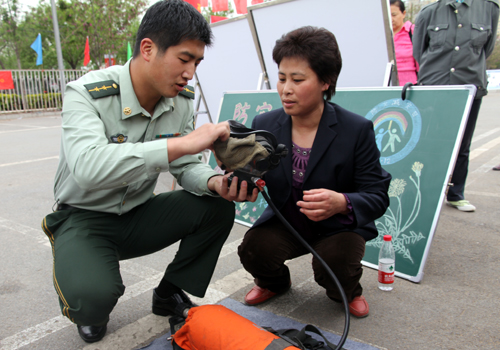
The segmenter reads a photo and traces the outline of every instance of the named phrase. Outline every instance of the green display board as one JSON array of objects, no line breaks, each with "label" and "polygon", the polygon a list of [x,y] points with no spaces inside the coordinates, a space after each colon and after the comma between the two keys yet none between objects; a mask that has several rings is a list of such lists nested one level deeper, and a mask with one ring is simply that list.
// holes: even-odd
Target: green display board
[{"label": "green display board", "polygon": [[[378,254],[382,241],[382,236],[386,234],[392,235],[396,253],[396,275],[419,283],[423,276],[423,270],[437,222],[468,114],[475,91],[474,86],[450,86],[446,87],[415,87],[407,91],[405,100],[401,100],[401,88],[353,89],[339,89],[332,101],[346,109],[361,115],[373,121],[377,146],[381,152],[381,165],[393,176],[389,191],[390,206],[384,215],[375,222],[380,235],[367,243],[363,264],[376,269],[378,264]],[[277,91],[264,92],[233,92],[224,94],[218,122],[233,119],[250,127],[255,115],[282,107]],[[260,195],[256,202],[236,203],[236,221],[250,227],[259,217],[268,204]],[[209,161],[213,168],[218,167],[212,156]]]}]

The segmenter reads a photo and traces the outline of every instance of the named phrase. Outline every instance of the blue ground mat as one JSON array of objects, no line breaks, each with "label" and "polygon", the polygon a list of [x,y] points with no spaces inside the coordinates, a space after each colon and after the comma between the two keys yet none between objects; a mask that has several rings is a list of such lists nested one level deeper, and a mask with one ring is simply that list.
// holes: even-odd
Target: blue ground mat
[{"label": "blue ground mat", "polygon": [[[305,325],[289,318],[278,316],[270,312],[261,310],[255,307],[251,307],[229,298],[227,298],[218,303],[222,305],[262,327],[270,327],[277,330],[280,329],[287,329],[289,328],[302,329]],[[164,335],[156,339],[149,345],[138,350],[172,350],[172,345],[167,339],[170,335],[170,331]],[[377,348],[366,344],[347,339],[347,340],[343,347],[348,350],[377,350]],[[339,342],[341,336],[327,332],[323,332],[318,326],[322,333],[331,343],[336,344]],[[322,339],[314,334],[310,334],[316,339],[320,340]]]}]

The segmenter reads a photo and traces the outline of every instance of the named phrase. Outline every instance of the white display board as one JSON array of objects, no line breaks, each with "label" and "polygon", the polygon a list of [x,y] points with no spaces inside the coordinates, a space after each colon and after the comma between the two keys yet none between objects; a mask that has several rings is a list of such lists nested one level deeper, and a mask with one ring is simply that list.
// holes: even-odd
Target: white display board
[{"label": "white display board", "polygon": [[487,89],[490,90],[496,90],[500,89],[500,69],[496,69],[492,70],[486,70],[488,81]]},{"label": "white display board", "polygon": [[[250,91],[266,88],[266,84],[259,84],[261,78],[266,72],[269,79],[269,87],[275,90],[277,79],[277,67],[272,58],[272,50],[277,39],[287,32],[305,25],[310,25],[326,28],[336,35],[343,61],[343,65],[337,84],[339,88],[352,87],[383,87],[387,82],[387,70],[394,58],[394,48],[387,0],[362,0],[355,3],[343,0],[277,0],[248,7],[249,14],[210,25],[215,38],[213,46],[205,50],[205,58],[196,71],[207,105],[201,104],[200,111],[208,110],[213,120],[217,119],[223,94],[227,91]],[[199,126],[208,121],[207,114],[199,114],[197,124]]]},{"label": "white display board", "polygon": [[[213,45],[205,50],[205,57],[198,67],[197,72],[198,79],[204,94],[207,106],[214,121],[217,116],[222,96],[225,91],[242,90],[255,90],[258,84],[259,77],[262,71],[254,42],[246,15],[229,20],[212,24],[211,28],[214,35],[214,41]],[[208,121],[208,117],[203,114],[198,114],[197,127]],[[199,110],[204,110],[203,103]]]},{"label": "white display board", "polygon": [[342,0],[290,0],[271,2],[248,8],[252,13],[272,89],[276,87],[278,72],[277,66],[272,59],[272,53],[276,40],[289,31],[307,25],[326,28],[335,35],[342,55],[343,66],[336,87],[383,87],[387,63],[391,61],[390,54],[393,50],[392,37],[389,44],[387,38],[387,27],[391,23],[383,18],[387,18],[388,8],[384,5],[387,0],[364,0],[355,2]]}]

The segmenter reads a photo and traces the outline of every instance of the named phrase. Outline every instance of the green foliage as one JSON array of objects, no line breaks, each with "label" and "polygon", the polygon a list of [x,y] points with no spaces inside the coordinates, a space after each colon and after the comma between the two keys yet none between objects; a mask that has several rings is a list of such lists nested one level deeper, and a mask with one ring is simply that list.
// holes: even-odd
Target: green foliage
[{"label": "green foliage", "polygon": [[42,94],[37,94],[27,95],[26,99],[28,104],[28,109],[40,109],[53,108],[62,109],[62,98],[61,93],[44,93]]},{"label": "green foliage", "polygon": [[45,93],[43,94],[31,94],[27,95],[25,100],[27,104],[27,108],[24,108],[22,99],[20,95],[16,94],[0,94],[0,110],[3,111],[17,110],[34,109],[42,109],[53,108],[62,109],[62,100],[61,93]]},{"label": "green foliage", "polygon": [[22,109],[22,102],[20,102],[20,95],[14,94],[0,94],[0,111],[6,111],[13,110]]},{"label": "green foliage", "polygon": [[144,12],[148,3],[143,0],[138,1],[120,0],[92,0],[89,7],[88,5],[85,10],[89,15],[89,20],[86,27],[90,40],[90,55],[92,60],[97,64],[96,68],[104,64],[104,54],[117,55],[117,64],[121,64],[125,62],[127,57],[127,43],[130,42],[132,47],[135,45],[135,36],[140,23],[139,19],[140,15]]},{"label": "green foliage", "polygon": [[[416,19],[417,16],[421,9],[424,5],[420,4],[418,4],[411,2],[413,3],[407,3],[406,6],[406,12],[405,21],[410,21],[411,23],[415,23]],[[389,17],[389,21],[391,20]]]},{"label": "green foliage", "polygon": [[[140,21],[141,14],[145,11],[147,4],[145,0],[134,1],[126,0],[56,0],[57,15],[58,19],[62,52],[64,63],[66,69],[80,69],[83,65],[84,52],[86,37],[89,37],[91,63],[87,68],[98,69],[104,65],[104,54],[110,54],[117,57],[116,64],[124,64],[127,57],[127,43],[135,44],[135,37]],[[0,0],[1,9],[0,36],[7,39],[4,45],[0,41],[0,66],[4,69],[57,69],[58,66],[50,0],[40,0],[38,5],[22,13],[17,6],[17,0]],[[36,66],[36,53],[29,47],[39,32],[42,36],[43,56],[43,66]]]},{"label": "green foliage", "polygon": [[18,27],[18,23],[21,17],[21,13],[18,2],[17,0],[0,0],[1,7],[0,10],[1,21],[0,26],[0,36],[3,40],[0,43],[0,54],[3,52],[7,52],[15,56],[15,60],[17,64],[17,68],[21,68],[19,48],[19,41],[22,37]]},{"label": "green foliage", "polygon": [[486,62],[487,64],[487,69],[500,69],[500,40],[497,38],[496,42],[495,47],[492,53],[488,58]]}]

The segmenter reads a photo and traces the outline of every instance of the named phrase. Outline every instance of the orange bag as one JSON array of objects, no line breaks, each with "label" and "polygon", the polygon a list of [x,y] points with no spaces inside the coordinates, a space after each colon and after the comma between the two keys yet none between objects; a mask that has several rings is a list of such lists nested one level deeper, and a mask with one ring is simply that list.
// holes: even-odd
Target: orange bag
[{"label": "orange bag", "polygon": [[294,346],[280,337],[269,332],[245,318],[221,305],[203,305],[205,306],[194,307],[190,309],[184,325],[173,335],[173,340],[174,348],[179,347],[185,350],[218,350],[222,349],[241,350],[294,350],[299,348]]}]

